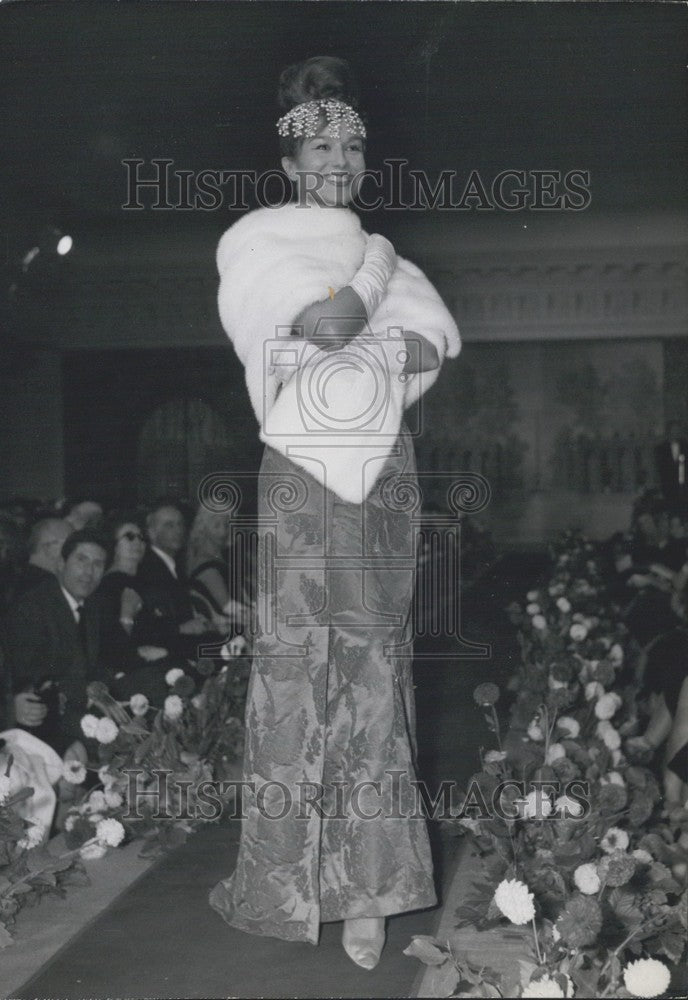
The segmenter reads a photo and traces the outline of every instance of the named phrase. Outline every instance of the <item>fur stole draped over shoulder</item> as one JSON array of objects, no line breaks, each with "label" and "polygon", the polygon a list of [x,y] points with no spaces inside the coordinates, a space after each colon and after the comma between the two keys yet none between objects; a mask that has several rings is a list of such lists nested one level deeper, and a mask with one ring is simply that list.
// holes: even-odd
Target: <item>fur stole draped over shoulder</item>
[{"label": "fur stole draped over shoulder", "polygon": [[289,204],[276,208],[260,208],[240,218],[221,238],[216,256],[220,278],[218,301],[221,321],[244,367],[249,396],[260,427],[260,439],[286,456],[347,502],[361,503],[370,492],[398,436],[404,409],[413,403],[437,380],[438,370],[408,376],[403,373],[403,331],[414,331],[435,345],[441,362],[460,353],[460,341],[457,326],[433,286],[418,267],[399,257],[383,301],[369,321],[369,328],[339,351],[324,352],[304,340],[290,336],[294,322],[303,309],[347,285],[362,264],[367,240],[358,217],[348,209]]}]

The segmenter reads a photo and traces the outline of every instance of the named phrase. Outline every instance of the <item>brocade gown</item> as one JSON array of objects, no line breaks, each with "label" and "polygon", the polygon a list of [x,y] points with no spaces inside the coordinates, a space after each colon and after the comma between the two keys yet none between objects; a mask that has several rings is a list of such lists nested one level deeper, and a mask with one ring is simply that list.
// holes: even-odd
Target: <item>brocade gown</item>
[{"label": "brocade gown", "polygon": [[244,789],[242,830],[236,871],[211,891],[210,903],[232,926],[256,934],[317,943],[320,923],[359,917],[383,916],[433,906],[436,901],[426,824],[418,804],[414,767],[414,704],[411,649],[415,543],[411,518],[417,495],[416,465],[411,440],[404,426],[372,492],[362,505],[347,503],[270,447],[266,447],[259,476],[259,565],[257,603],[258,630],[247,702],[244,780],[255,785]]}]

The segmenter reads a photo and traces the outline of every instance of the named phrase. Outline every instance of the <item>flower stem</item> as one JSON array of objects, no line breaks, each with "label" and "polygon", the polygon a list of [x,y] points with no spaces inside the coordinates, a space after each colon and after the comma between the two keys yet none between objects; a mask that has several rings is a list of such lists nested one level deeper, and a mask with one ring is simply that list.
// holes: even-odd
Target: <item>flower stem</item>
[{"label": "flower stem", "polygon": [[535,919],[533,916],[532,921],[532,926],[533,930],[536,953],[539,966],[543,964],[543,958],[540,950]]},{"label": "flower stem", "polygon": [[501,741],[499,720],[493,703],[491,709],[493,720],[495,728],[495,733],[498,745],[499,751],[502,752],[502,745]]}]

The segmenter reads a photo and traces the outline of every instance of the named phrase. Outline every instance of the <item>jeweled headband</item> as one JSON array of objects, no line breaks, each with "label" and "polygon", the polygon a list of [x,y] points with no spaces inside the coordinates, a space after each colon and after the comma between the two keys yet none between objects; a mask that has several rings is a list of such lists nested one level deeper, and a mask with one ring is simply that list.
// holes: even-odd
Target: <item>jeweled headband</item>
[{"label": "jeweled headband", "polygon": [[320,99],[298,104],[278,120],[277,127],[280,136],[297,138],[299,137],[310,138],[318,134],[320,119],[323,112],[326,114],[328,134],[333,138],[339,138],[343,124],[349,132],[366,137],[366,129],[359,115],[350,105],[335,99]]}]

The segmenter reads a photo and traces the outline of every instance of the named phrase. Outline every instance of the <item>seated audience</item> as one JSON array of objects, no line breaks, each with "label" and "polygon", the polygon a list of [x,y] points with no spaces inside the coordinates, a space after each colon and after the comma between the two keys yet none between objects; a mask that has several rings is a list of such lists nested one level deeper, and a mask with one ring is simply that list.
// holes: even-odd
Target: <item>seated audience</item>
[{"label": "seated audience", "polygon": [[195,613],[184,581],[182,552],[185,544],[186,528],[182,512],[175,504],[163,501],[155,505],[146,520],[149,544],[136,575],[136,591],[153,616],[156,626],[155,633],[151,638],[152,644],[167,649],[174,655],[193,658],[197,654],[198,638],[208,632],[211,623],[204,617]]},{"label": "seated audience", "polygon": [[136,519],[128,516],[122,516],[112,521],[109,532],[113,555],[112,560],[94,595],[99,614],[101,647],[101,664],[112,678],[111,691],[116,698],[125,699],[136,693],[146,694],[152,702],[159,702],[166,693],[164,674],[169,665],[167,661],[168,649],[154,645],[152,641],[158,630],[151,611],[144,605],[136,578],[138,570],[146,550],[146,543],[143,531]]},{"label": "seated audience", "polygon": [[37,522],[32,528],[29,536],[28,547],[29,554],[27,563],[19,577],[15,589],[15,597],[19,597],[47,579],[57,574],[60,562],[62,546],[74,529],[67,521],[55,518],[46,518]]},{"label": "seated audience", "polygon": [[71,524],[74,530],[84,530],[97,531],[101,529],[103,523],[104,515],[102,506],[97,502],[90,500],[83,500],[71,506],[65,518],[69,524]]},{"label": "seated audience", "polygon": [[3,632],[5,666],[9,673],[12,692],[11,716],[18,727],[27,729],[61,753],[69,749],[82,755],[80,720],[86,708],[86,685],[90,679],[100,678],[98,620],[96,609],[90,598],[100,582],[107,562],[107,546],[97,536],[87,532],[74,532],[64,542],[56,576],[48,578],[20,598],[6,614]]},{"label": "seated audience", "polygon": [[236,587],[232,587],[230,553],[228,548],[230,520],[226,514],[213,512],[201,505],[196,514],[188,539],[186,553],[186,579],[191,602],[195,611],[203,616],[220,632],[225,632],[247,620],[250,612],[241,581]]}]

